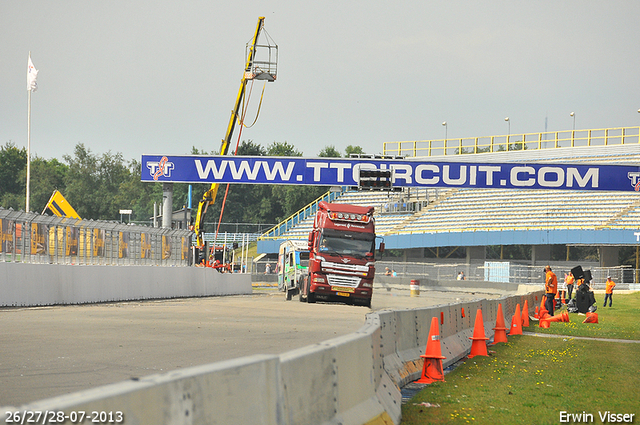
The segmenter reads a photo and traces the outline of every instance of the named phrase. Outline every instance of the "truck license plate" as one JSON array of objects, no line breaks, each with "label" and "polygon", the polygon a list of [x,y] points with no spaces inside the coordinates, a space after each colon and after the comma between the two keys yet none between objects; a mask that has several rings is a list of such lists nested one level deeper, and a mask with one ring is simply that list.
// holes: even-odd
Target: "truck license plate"
[{"label": "truck license plate", "polygon": [[331,289],[333,291],[347,293],[351,293],[355,292],[355,288],[336,286],[332,286]]},{"label": "truck license plate", "polygon": [[336,295],[345,297],[349,297],[350,295],[349,293],[345,292],[337,292]]}]

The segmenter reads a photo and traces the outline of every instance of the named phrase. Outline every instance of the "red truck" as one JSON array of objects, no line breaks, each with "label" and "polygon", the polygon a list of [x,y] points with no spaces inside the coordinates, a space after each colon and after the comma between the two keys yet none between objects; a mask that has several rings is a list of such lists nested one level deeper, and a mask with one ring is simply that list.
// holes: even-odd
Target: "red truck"
[{"label": "red truck", "polygon": [[[312,303],[317,300],[338,301],[370,307],[373,289],[373,281],[375,273],[375,233],[374,208],[320,201],[313,228],[309,235],[308,242],[309,255],[308,273],[301,278],[298,284],[300,301]],[[380,251],[384,251],[384,244],[380,243]]]}]

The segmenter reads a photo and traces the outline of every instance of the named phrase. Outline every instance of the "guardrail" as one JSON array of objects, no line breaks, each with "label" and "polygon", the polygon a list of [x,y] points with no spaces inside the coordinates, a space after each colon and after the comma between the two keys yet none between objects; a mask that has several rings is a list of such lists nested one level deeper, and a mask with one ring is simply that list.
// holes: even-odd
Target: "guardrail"
[{"label": "guardrail", "polygon": [[29,212],[0,208],[0,262],[40,263],[49,264],[120,265],[189,266],[190,260],[191,232],[187,230],[178,230],[132,225],[116,222],[85,220],[43,215]]},{"label": "guardrail", "polygon": [[[308,424],[341,423],[346,424],[401,423],[401,396],[399,387],[420,378],[423,361],[420,357],[427,342],[431,318],[439,319],[444,368],[469,354],[476,310],[482,309],[486,336],[492,338],[498,304],[502,304],[506,324],[510,322],[518,303],[521,307],[527,299],[530,313],[541,302],[542,290],[531,294],[510,296],[492,300],[479,300],[420,309],[375,312],[367,315],[364,326],[354,333],[288,352],[281,355],[257,355],[155,375],[32,403],[18,408],[2,407],[3,412],[62,412],[66,417],[81,412],[101,412],[117,414],[128,424],[207,424],[218,423],[249,424]],[[8,417],[4,414],[0,423]]]},{"label": "guardrail", "polygon": [[616,128],[575,130],[519,134],[451,139],[440,139],[420,141],[409,141],[383,142],[383,154],[413,157],[452,155],[492,152],[528,150],[548,149],[585,146],[602,146],[640,143],[640,127],[620,127]]}]

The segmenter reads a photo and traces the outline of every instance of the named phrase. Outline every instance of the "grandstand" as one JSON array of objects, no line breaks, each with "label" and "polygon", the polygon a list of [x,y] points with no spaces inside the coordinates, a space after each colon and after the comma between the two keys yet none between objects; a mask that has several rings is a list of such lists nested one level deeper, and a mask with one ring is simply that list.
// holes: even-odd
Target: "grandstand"
[{"label": "grandstand", "polygon": [[[481,247],[491,245],[545,245],[554,244],[607,246],[638,245],[634,231],[640,231],[640,195],[636,192],[591,192],[587,191],[504,189],[405,189],[401,192],[358,192],[343,188],[343,192],[326,194],[326,201],[375,206],[376,233],[384,237],[387,248],[408,249],[444,246]],[[432,162],[465,162],[492,163],[537,162],[582,164],[586,163],[636,165],[640,164],[640,142],[626,144],[526,150],[427,157]],[[306,239],[312,226],[315,208],[311,205],[261,236],[258,240],[258,252],[276,252],[280,241],[287,239]]]}]

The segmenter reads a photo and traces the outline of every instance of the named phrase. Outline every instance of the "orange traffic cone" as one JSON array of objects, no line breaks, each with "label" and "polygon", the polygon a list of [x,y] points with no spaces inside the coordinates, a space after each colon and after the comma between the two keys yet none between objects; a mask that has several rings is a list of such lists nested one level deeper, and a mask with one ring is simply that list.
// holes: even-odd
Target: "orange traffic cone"
[{"label": "orange traffic cone", "polygon": [[545,297],[543,297],[543,298],[540,305],[539,314],[539,319],[542,319],[550,316],[548,311],[545,306]]},{"label": "orange traffic cone", "polygon": [[545,319],[541,319],[539,323],[539,327],[542,328],[550,328],[550,326],[549,319],[547,318]]},{"label": "orange traffic cone", "polygon": [[525,299],[524,304],[522,310],[522,325],[523,327],[527,327],[530,325],[529,320],[529,312],[528,301],[526,300]]},{"label": "orange traffic cone", "polygon": [[563,316],[563,314],[558,314],[551,317],[546,318],[545,320],[549,322],[565,322],[565,320]]},{"label": "orange traffic cone", "polygon": [[539,317],[539,307],[536,306],[535,309],[534,318],[539,319],[540,315]]},{"label": "orange traffic cone", "polygon": [[424,359],[422,377],[416,382],[428,384],[437,381],[444,381],[443,366],[441,361],[447,357],[443,356],[442,357],[439,330],[439,326],[437,317],[433,317],[431,323],[425,354],[420,356],[420,357]]},{"label": "orange traffic cone", "polygon": [[513,317],[512,318],[511,326],[510,335],[522,335],[522,322],[520,310],[520,304],[517,304],[515,313]]},{"label": "orange traffic cone", "polygon": [[495,332],[494,335],[494,340],[492,345],[502,342],[508,342],[507,337],[505,324],[503,312],[501,303],[499,304],[497,313],[496,324],[496,328],[493,328]]},{"label": "orange traffic cone", "polygon": [[587,312],[586,315],[587,316],[585,320],[581,323],[593,323],[597,324],[599,323],[598,318],[598,314],[596,313]]},{"label": "orange traffic cone", "polygon": [[551,317],[548,317],[544,320],[548,320],[550,322],[569,322],[570,320],[569,316],[567,312],[563,312],[563,313],[558,314]]},{"label": "orange traffic cone", "polygon": [[488,356],[487,349],[485,341],[489,339],[485,335],[482,314],[480,308],[477,312],[474,327],[473,336],[469,338],[473,341],[472,344],[470,353],[468,357],[471,358],[478,355],[484,356]]}]

